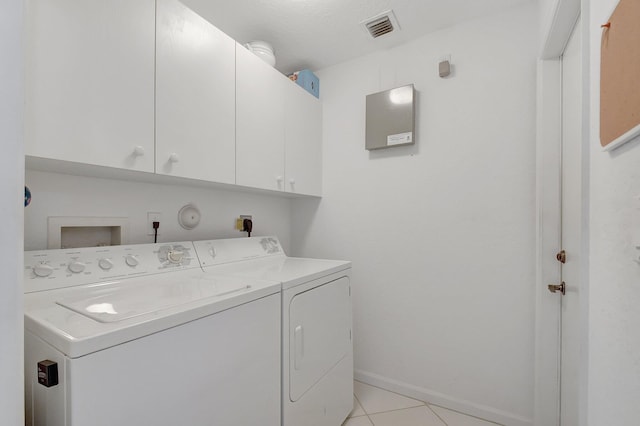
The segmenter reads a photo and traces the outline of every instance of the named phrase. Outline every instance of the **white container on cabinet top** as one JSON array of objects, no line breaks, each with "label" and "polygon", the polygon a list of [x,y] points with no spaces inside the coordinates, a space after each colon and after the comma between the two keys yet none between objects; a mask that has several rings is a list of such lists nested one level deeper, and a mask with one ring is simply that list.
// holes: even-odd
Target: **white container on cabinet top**
[{"label": "white container on cabinet top", "polygon": [[156,118],[156,173],[222,183],[235,183],[235,41],[181,3],[175,0],[157,0]]},{"label": "white container on cabinet top", "polygon": [[25,153],[31,156],[150,172],[154,170],[154,76],[155,0],[82,0],[31,0],[26,2],[26,58]]}]

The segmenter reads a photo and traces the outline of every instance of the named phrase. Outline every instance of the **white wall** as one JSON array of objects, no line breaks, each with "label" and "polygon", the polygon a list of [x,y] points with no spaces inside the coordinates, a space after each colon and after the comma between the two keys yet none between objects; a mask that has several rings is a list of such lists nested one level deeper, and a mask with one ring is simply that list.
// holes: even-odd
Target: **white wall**
[{"label": "white wall", "polygon": [[2,223],[0,254],[0,366],[0,424],[10,426],[23,425],[23,354],[22,267],[23,237],[22,233],[23,213],[23,165],[22,128],[23,78],[22,57],[23,5],[21,0],[7,0],[0,3],[0,76],[0,139],[3,151],[0,157],[0,219]]},{"label": "white wall", "polygon": [[[286,251],[290,245],[291,199],[273,196],[206,188],[136,182],[75,176],[29,170],[26,174],[26,183],[32,193],[32,203],[25,211],[25,250],[47,249],[47,217],[52,216],[84,216],[129,217],[129,244],[153,243],[153,236],[148,236],[146,230],[147,212],[160,212],[162,216],[158,242],[242,237],[247,235],[234,229],[235,219],[238,215],[249,214],[253,216],[254,226],[252,235],[278,235]],[[177,221],[179,208],[192,201],[201,210],[201,221],[198,227],[189,231],[182,228]]]},{"label": "white wall", "polygon": [[[324,105],[324,199],[293,201],[293,250],[298,255],[351,259],[353,263],[355,365],[359,379],[509,425],[531,425],[533,407],[535,152],[535,102],[537,35],[537,6],[531,3],[497,16],[469,22],[421,38],[398,48],[365,57],[319,71]],[[418,91],[417,145],[374,152],[364,150],[365,95],[412,82]],[[454,70],[452,78],[440,79],[437,73],[439,57],[451,53]]]},{"label": "white wall", "polygon": [[591,118],[590,235],[590,285],[589,330],[588,425],[593,426],[605,425],[636,426],[640,418],[640,290],[640,267],[635,261],[640,253],[634,246],[633,234],[634,216],[640,215],[632,199],[640,194],[640,140],[633,141],[610,153],[605,153],[600,150],[599,133],[600,25],[607,21],[616,4],[616,0],[590,0],[591,58],[590,68],[591,76]]}]

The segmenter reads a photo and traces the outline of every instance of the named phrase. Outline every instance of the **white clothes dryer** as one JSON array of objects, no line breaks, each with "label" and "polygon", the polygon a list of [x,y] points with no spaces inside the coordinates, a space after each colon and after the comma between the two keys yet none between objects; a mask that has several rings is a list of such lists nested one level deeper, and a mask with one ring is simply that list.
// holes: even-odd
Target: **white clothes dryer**
[{"label": "white clothes dryer", "polygon": [[351,290],[350,283],[351,262],[343,261],[287,257],[277,237],[252,237],[193,242],[203,269],[218,274],[278,282],[282,287],[282,409],[284,426],[340,426],[353,408],[353,363]]},{"label": "white clothes dryer", "polygon": [[235,277],[217,277],[201,270],[191,242],[25,252],[25,384],[26,424],[43,426],[225,425],[243,426],[256,425],[281,426],[281,347],[281,303],[280,286],[272,282]]}]

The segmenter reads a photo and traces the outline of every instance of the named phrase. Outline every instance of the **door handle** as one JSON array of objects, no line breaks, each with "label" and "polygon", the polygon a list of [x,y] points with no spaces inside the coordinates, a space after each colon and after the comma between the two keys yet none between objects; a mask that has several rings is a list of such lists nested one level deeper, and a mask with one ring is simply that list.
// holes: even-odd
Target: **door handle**
[{"label": "door handle", "polygon": [[294,366],[295,370],[299,370],[301,366],[302,359],[304,356],[304,334],[302,325],[298,325],[294,330]]},{"label": "door handle", "polygon": [[550,292],[554,293],[559,292],[563,295],[565,295],[566,291],[566,287],[565,282],[560,283],[562,284],[556,285],[552,284],[548,285],[548,288]]}]

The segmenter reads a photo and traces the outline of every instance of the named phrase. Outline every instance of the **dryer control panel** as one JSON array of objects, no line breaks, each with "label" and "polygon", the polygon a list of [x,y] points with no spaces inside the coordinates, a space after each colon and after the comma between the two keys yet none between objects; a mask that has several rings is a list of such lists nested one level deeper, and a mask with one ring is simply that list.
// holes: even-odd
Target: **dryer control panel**
[{"label": "dryer control panel", "polygon": [[277,237],[273,236],[261,236],[260,237],[240,238],[211,240],[195,241],[194,246],[202,268],[228,263],[274,256],[285,256],[285,253]]},{"label": "dryer control panel", "polygon": [[121,279],[200,267],[192,242],[177,242],[173,243],[147,244],[33,251],[25,251],[24,293],[26,293],[117,280]]}]

